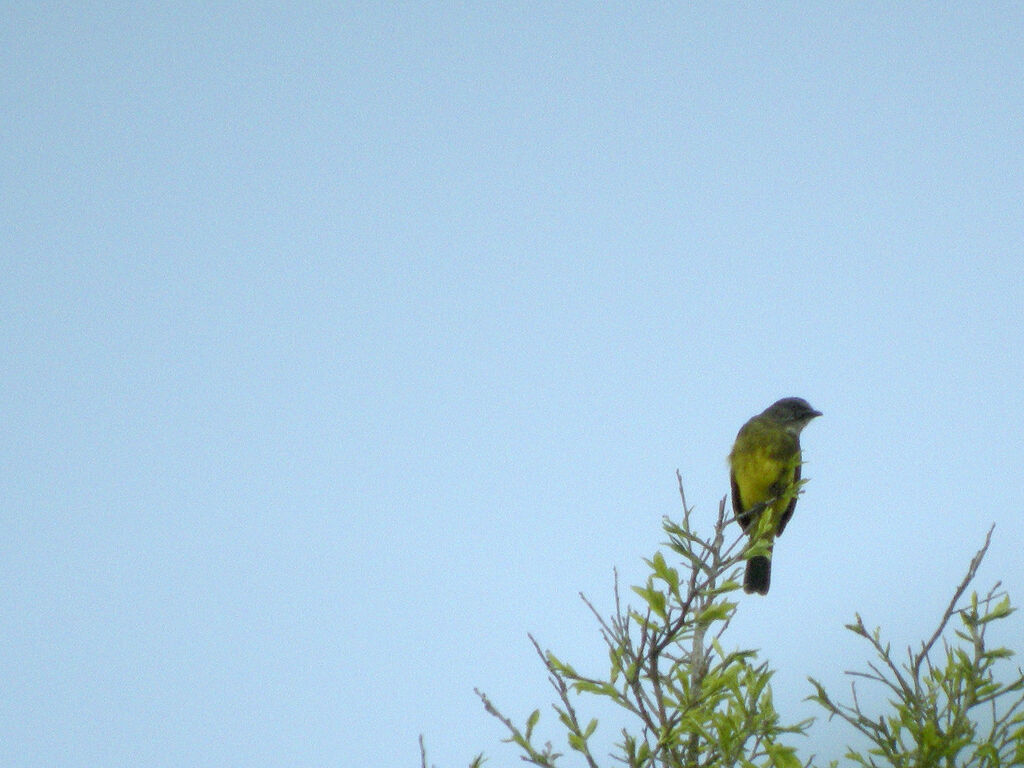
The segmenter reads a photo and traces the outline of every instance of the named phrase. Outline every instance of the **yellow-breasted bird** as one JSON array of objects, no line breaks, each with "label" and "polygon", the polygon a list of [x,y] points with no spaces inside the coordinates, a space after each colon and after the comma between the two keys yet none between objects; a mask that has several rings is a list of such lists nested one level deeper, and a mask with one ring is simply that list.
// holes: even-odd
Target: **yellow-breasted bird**
[{"label": "yellow-breasted bird", "polygon": [[[753,535],[758,529],[762,517],[766,512],[770,517],[762,528],[771,546],[775,536],[781,535],[794,511],[800,485],[802,456],[799,440],[800,433],[809,422],[822,414],[801,398],[792,397],[779,400],[745,423],[739,431],[729,458],[733,508],[737,519],[744,531]],[[747,559],[743,588],[746,593],[767,594],[770,586],[771,564],[770,555],[758,555]]]}]

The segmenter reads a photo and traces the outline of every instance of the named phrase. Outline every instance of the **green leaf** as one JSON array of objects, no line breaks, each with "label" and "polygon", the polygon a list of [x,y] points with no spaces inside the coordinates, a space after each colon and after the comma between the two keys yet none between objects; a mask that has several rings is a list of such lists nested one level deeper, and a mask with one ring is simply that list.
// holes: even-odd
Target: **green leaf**
[{"label": "green leaf", "polygon": [[569,678],[574,678],[579,677],[571,665],[562,662],[550,652],[547,652],[546,659],[554,671]]},{"label": "green leaf", "polygon": [[700,625],[708,625],[715,621],[720,621],[728,619],[735,607],[734,603],[724,601],[719,603],[714,603],[696,616],[695,622]]},{"label": "green leaf", "polygon": [[1014,656],[1015,652],[1009,649],[1002,647],[988,650],[983,656],[987,659],[995,659],[1008,658]]},{"label": "green leaf", "polygon": [[803,764],[797,756],[793,748],[773,743],[766,745],[766,750],[773,766],[777,768],[803,768]]},{"label": "green leaf", "polygon": [[611,696],[615,696],[619,693],[611,683],[598,683],[590,681],[578,681],[572,684],[573,689],[581,693],[591,693],[599,695]]},{"label": "green leaf", "polygon": [[650,746],[646,741],[641,743],[636,752],[636,762],[639,766],[650,759]]},{"label": "green leaf", "polygon": [[528,718],[526,725],[526,739],[530,738],[533,730],[540,718],[540,709],[535,709]]},{"label": "green leaf", "polygon": [[652,559],[647,561],[648,565],[653,569],[658,576],[662,576],[667,569],[667,564],[662,553],[659,551],[654,554]]},{"label": "green leaf", "polygon": [[665,582],[669,587],[674,595],[678,590],[679,584],[679,575],[677,570],[668,566],[662,553],[660,551],[654,554],[652,559],[646,561],[654,572],[656,577]]},{"label": "green leaf", "polygon": [[664,620],[667,616],[666,611],[666,598],[664,594],[652,588],[644,588],[633,586],[633,591],[645,600],[654,613]]},{"label": "green leaf", "polygon": [[981,624],[987,622],[1004,618],[1010,615],[1015,610],[1011,607],[1008,595],[1005,597],[995,606],[988,611],[984,616],[979,619],[977,623]]}]

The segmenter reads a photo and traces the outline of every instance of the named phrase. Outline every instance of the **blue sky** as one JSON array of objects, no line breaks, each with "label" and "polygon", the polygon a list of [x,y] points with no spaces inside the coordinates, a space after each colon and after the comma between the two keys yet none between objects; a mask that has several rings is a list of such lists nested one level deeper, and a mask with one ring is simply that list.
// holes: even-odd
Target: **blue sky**
[{"label": "blue sky", "polygon": [[[0,445],[0,763],[21,766],[417,765],[420,732],[439,767],[461,766],[482,749],[500,766],[519,763],[471,691],[479,686],[517,720],[552,699],[526,632],[581,669],[604,670],[607,660],[579,591],[610,611],[613,566],[627,585],[645,578],[641,561],[662,543],[661,516],[679,514],[674,472],[680,469],[699,525],[708,526],[728,486],[725,457],[741,422],[781,396],[801,395],[826,414],[804,432],[807,490],[777,550],[771,596],[742,599],[730,644],[758,648],[776,669],[775,701],[789,721],[810,715],[808,673],[844,691],[842,670],[861,666],[869,650],[841,627],[857,611],[901,645],[927,635],[991,523],[998,525],[978,588],[1001,579],[1017,602],[1024,600],[1022,465],[1024,278],[1024,10],[1015,3],[541,4],[7,3],[2,38],[0,380],[5,397]],[[838,759],[847,735],[823,723],[800,749]]]}]

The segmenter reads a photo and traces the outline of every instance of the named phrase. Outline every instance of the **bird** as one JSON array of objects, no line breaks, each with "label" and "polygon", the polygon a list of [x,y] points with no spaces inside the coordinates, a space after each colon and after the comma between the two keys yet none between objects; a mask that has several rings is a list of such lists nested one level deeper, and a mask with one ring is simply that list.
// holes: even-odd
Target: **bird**
[{"label": "bird", "polygon": [[[733,509],[741,528],[753,538],[759,530],[768,538],[768,555],[755,555],[747,560],[743,584],[744,592],[766,595],[770,589],[772,545],[776,537],[782,534],[794,511],[801,483],[802,456],[799,437],[809,422],[823,414],[800,397],[788,397],[779,400],[746,422],[740,429],[728,458]],[[759,524],[764,513],[770,516],[764,525]]]}]

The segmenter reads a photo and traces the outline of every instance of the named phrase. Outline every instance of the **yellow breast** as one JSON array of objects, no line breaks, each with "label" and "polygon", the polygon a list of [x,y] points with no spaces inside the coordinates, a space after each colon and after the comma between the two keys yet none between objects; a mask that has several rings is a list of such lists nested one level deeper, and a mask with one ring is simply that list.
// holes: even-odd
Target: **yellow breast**
[{"label": "yellow breast", "polygon": [[793,480],[794,471],[793,462],[781,460],[769,450],[755,448],[754,450],[735,452],[731,458],[732,470],[738,486],[744,509],[748,509],[779,495]]}]

